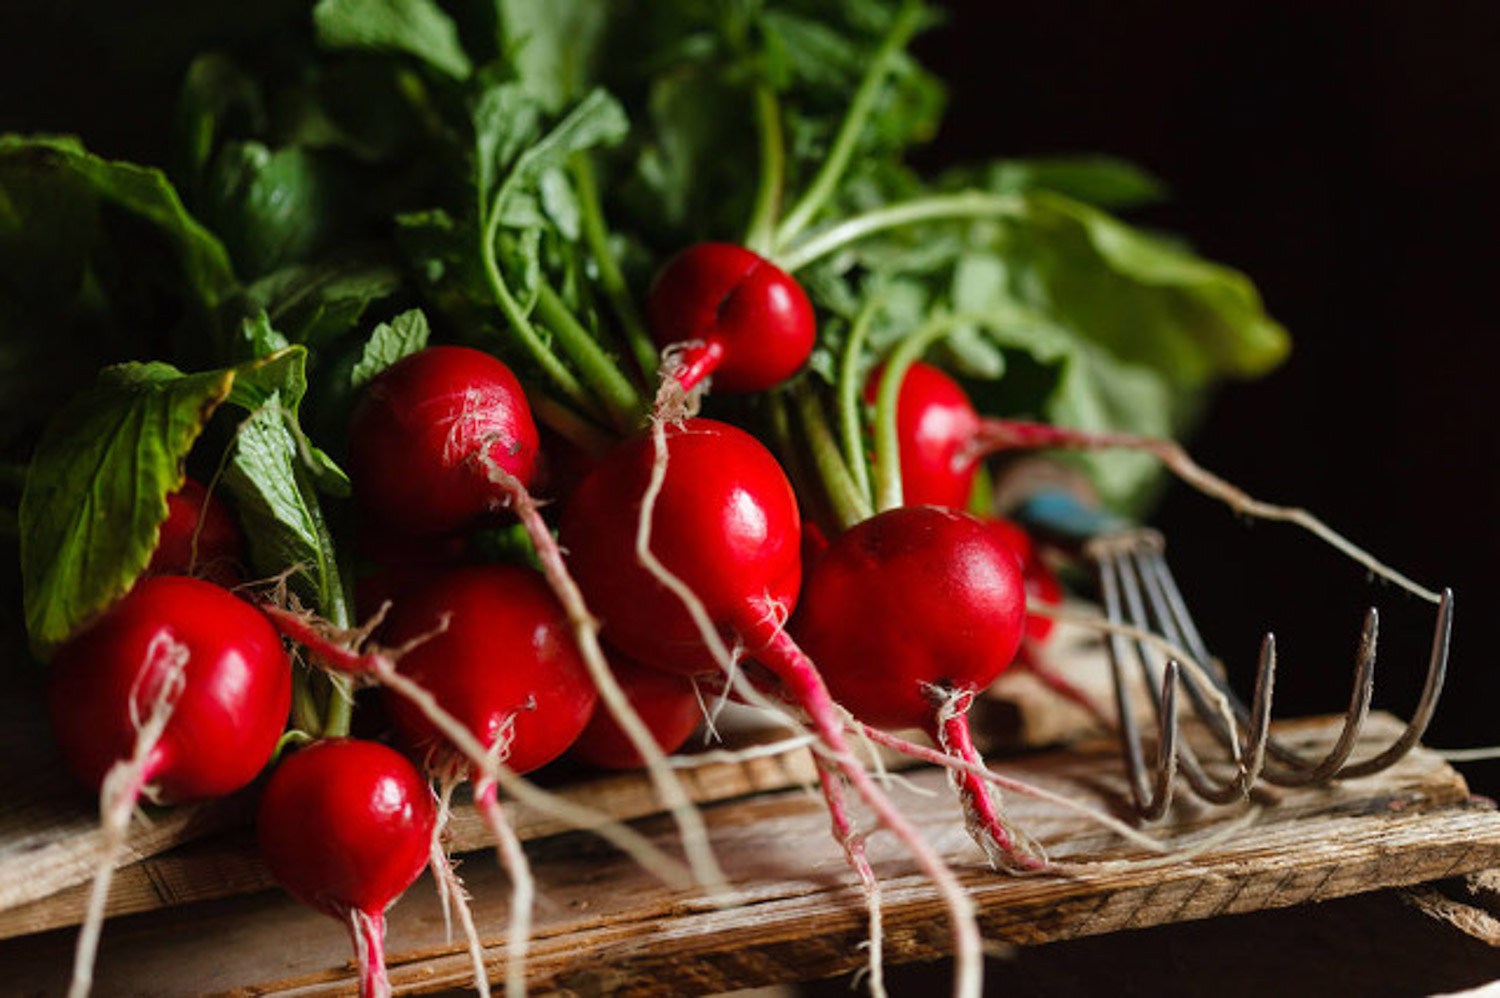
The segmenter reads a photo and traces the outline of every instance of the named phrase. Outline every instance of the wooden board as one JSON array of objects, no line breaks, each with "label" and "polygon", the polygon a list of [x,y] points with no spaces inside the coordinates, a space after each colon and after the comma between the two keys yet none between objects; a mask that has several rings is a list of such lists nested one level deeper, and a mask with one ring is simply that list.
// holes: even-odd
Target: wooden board
[{"label": "wooden board", "polygon": [[[1500,865],[1500,813],[1469,798],[1461,777],[1433,754],[1420,750],[1386,774],[1327,789],[1263,792],[1255,823],[1199,855],[1152,865],[1113,863],[1071,876],[1007,877],[989,871],[964,835],[942,774],[921,769],[892,794],[959,872],[978,905],[987,939],[1029,944],[1224,914],[1261,910],[1447,877]],[[725,802],[705,809],[714,848],[741,893],[735,905],[722,908],[691,892],[668,890],[597,841],[574,833],[534,843],[529,848],[541,894],[530,971],[534,990],[597,994],[699,993],[835,973],[859,965],[866,913],[818,801],[799,789]],[[117,919],[106,927],[97,994],[292,993],[302,995],[346,994],[352,985],[342,927],[274,892]],[[394,908],[388,949],[394,983],[402,992],[425,993],[465,987],[469,969],[461,944],[447,942],[432,889],[424,879]],[[933,957],[948,950],[947,930],[936,894],[887,834],[872,839],[872,856],[883,883],[887,958],[892,962]],[[1099,744],[1005,760],[1004,771],[1103,808],[1121,801],[1122,773],[1113,745]],[[1010,796],[1011,814],[1061,859],[1078,862],[1142,857],[1140,852],[1055,806]],[[71,931],[0,942],[8,994],[55,994],[66,976]],[[507,893],[504,877],[485,853],[464,863],[493,977],[503,972]],[[1204,841],[1239,811],[1178,801],[1160,833],[1183,845]],[[1282,725],[1282,734],[1312,744],[1327,741],[1333,727],[1325,721]],[[1397,722],[1381,715],[1370,722],[1363,752],[1391,737]],[[674,832],[659,818],[642,825],[668,847]]]}]

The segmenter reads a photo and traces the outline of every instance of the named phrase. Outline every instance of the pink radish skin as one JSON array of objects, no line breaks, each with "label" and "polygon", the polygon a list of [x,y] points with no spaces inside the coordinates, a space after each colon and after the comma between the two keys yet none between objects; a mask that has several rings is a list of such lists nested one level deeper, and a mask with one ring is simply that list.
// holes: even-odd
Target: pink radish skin
[{"label": "pink radish skin", "polygon": [[709,242],[690,246],[667,263],[654,280],[648,296],[648,318],[654,340],[660,348],[687,343],[677,380],[688,391],[712,374],[716,391],[761,392],[783,382],[805,364],[816,339],[816,320],[808,296],[793,277],[754,252],[734,244]]},{"label": "pink radish skin", "polygon": [[237,524],[226,506],[195,479],[187,478],[179,490],[167,496],[168,515],[160,528],[158,543],[146,570],[148,575],[194,575],[226,587],[241,582],[241,566],[243,562],[243,541]]},{"label": "pink radish skin", "polygon": [[131,713],[144,718],[160,691],[160,670],[142,672],[154,643],[168,640],[187,648],[184,685],[169,721],[140,775],[140,783],[158,803],[183,802],[224,796],[248,784],[265,765],[288,719],[291,693],[291,665],[274,628],[254,607],[212,583],[187,577],[163,576],[144,579],[92,626],[64,645],[50,665],[49,710],[56,739],[71,770],[86,784],[97,789],[113,764],[130,757],[138,732]]},{"label": "pink radish skin", "polygon": [[[400,672],[433,694],[441,706],[459,720],[488,748],[501,739],[507,746],[500,759],[517,774],[532,771],[561,755],[585,728],[598,697],[573,638],[570,621],[543,579],[531,569],[508,564],[459,567],[429,578],[421,589],[405,592],[394,605],[386,623],[386,639],[397,645],[432,634],[403,655],[398,666]],[[388,695],[385,700],[401,739],[419,754],[449,747],[425,717],[403,697]],[[433,633],[447,617],[447,629]]]},{"label": "pink radish skin", "polygon": [[301,901],[347,925],[359,958],[361,998],[379,998],[390,994],[383,956],[386,909],[413,883],[428,863],[435,813],[431,790],[413,765],[399,753],[378,743],[351,739],[333,739],[313,744],[284,759],[267,782],[256,817],[260,854],[275,879]]},{"label": "pink radish skin", "polygon": [[[779,464],[767,449],[742,429],[696,417],[666,428],[669,462],[665,483],[655,505],[653,551],[698,597],[730,644],[767,616],[784,619],[795,604],[800,584],[801,520],[793,490]],[[610,452],[576,490],[563,515],[559,536],[571,569],[593,612],[601,617],[603,638],[632,658],[683,674],[719,672],[719,667],[682,602],[640,563],[635,548],[637,522],[655,456],[650,436],[629,439]]]},{"label": "pink radish skin", "polygon": [[[686,743],[703,718],[703,707],[692,678],[645,666],[614,653],[610,657],[611,668],[631,705],[645,723],[663,752],[670,754]],[[607,769],[632,769],[644,766],[644,759],[608,711],[596,707],[592,717],[569,751],[571,757],[596,767]]]},{"label": "pink radish skin", "polygon": [[501,361],[481,351],[456,346],[436,346],[405,357],[376,376],[355,407],[350,430],[349,466],[358,503],[378,520],[408,534],[442,533],[462,527],[507,505],[506,494],[494,484],[481,458],[486,458],[526,486],[536,471],[538,433],[519,382]]}]

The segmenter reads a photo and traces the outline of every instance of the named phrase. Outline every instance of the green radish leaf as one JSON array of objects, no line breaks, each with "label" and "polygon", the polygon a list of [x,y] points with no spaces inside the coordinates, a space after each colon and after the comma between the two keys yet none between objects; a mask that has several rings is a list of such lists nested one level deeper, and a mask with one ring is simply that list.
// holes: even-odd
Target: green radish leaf
[{"label": "green radish leaf", "polygon": [[316,348],[332,341],[354,329],[369,306],[395,294],[401,285],[401,274],[396,268],[386,263],[342,256],[305,264],[295,264],[277,270],[256,281],[246,291],[247,308],[265,312],[269,322],[290,341]]},{"label": "green radish leaf", "polygon": [[1043,191],[1029,194],[1024,218],[1006,229],[1007,286],[1000,291],[1049,316],[1087,342],[1099,345],[1121,361],[1150,368],[1178,387],[1198,389],[1223,376],[1251,377],[1266,373],[1284,359],[1290,346],[1286,331],[1266,314],[1253,284],[1243,274],[1200,257],[1076,201]]},{"label": "green radish leaf", "polygon": [[322,248],[348,212],[342,194],[349,185],[328,159],[314,151],[292,146],[273,151],[259,142],[227,143],[220,151],[210,172],[205,193],[205,214],[229,249],[240,273],[257,278],[287,265],[302,262]]},{"label": "green radish leaf", "polygon": [[320,0],[312,11],[319,42],[330,48],[397,52],[413,56],[453,78],[466,79],[472,72],[472,65],[460,42],[454,21],[432,0]]},{"label": "green radish leaf", "polygon": [[183,485],[185,459],[212,413],[228,398],[236,380],[233,369],[188,376],[167,364],[129,364],[105,369],[94,386],[72,400],[50,422],[31,465],[20,507],[21,557],[26,626],[33,649],[43,657],[123,595],[147,567],[167,515],[166,496]]},{"label": "green radish leaf", "polygon": [[581,101],[551,129],[517,155],[496,196],[494,208],[504,214],[508,198],[535,190],[546,173],[563,169],[574,154],[598,146],[614,145],[624,137],[628,129],[628,123],[621,105],[602,90],[595,90]]},{"label": "green radish leaf", "polygon": [[314,480],[306,462],[300,459],[304,444],[294,418],[295,403],[272,391],[237,427],[232,454],[221,481],[231,496],[244,530],[251,570],[267,578],[293,568],[289,583],[302,599],[340,627],[349,624],[348,606],[330,533],[320,505]]},{"label": "green radish leaf", "polygon": [[389,324],[383,323],[376,327],[351,373],[351,384],[354,389],[362,388],[379,373],[402,358],[416,353],[427,347],[430,331],[426,316],[419,310],[413,309],[396,316]]},{"label": "green radish leaf", "polygon": [[495,0],[508,60],[522,84],[550,111],[557,111],[583,94],[592,78],[597,50],[611,13],[609,5],[598,0],[548,0],[545,4],[531,0]]},{"label": "green radish leaf", "polygon": [[[277,419],[286,461],[297,465],[304,480],[347,492],[347,480],[328,457],[307,441],[296,424],[297,409],[306,390],[305,349],[296,346],[235,367],[188,375],[166,363],[130,363],[104,369],[92,387],[75,397],[49,422],[28,471],[19,513],[23,594],[27,629],[33,649],[44,656],[124,594],[148,565],[167,514],[166,496],[182,487],[186,458],[212,415],[225,402]],[[254,446],[266,447],[263,428]]]},{"label": "green radish leaf", "polygon": [[1023,193],[1038,190],[1046,190],[1101,208],[1117,210],[1159,203],[1166,199],[1168,192],[1161,180],[1135,165],[1113,157],[1096,155],[995,161],[981,168],[954,172],[945,179],[947,183],[962,186],[980,186],[998,194]]}]

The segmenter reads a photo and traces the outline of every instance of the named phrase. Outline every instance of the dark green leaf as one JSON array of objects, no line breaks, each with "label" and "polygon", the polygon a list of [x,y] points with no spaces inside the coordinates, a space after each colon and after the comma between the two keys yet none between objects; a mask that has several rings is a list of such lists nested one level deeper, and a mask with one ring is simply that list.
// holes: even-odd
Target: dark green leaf
[{"label": "dark green leaf", "polygon": [[249,308],[264,310],[270,322],[291,341],[318,347],[352,330],[371,304],[394,295],[401,285],[401,273],[388,264],[362,259],[358,255],[345,253],[308,264],[298,264],[282,268],[257,281],[247,289],[246,297]]},{"label": "dark green leaf", "polygon": [[451,77],[464,80],[472,73],[472,66],[460,43],[455,24],[433,0],[320,0],[312,11],[319,41],[330,48],[347,48],[404,53],[416,57]]},{"label": "dark green leaf", "polygon": [[167,513],[166,496],[183,485],[185,458],[213,411],[228,397],[236,378],[233,369],[188,376],[165,364],[129,364],[104,370],[95,386],[77,397],[55,416],[38,446],[21,502],[22,568],[27,628],[33,648],[44,656],[125,593],[148,564]]},{"label": "dark green leaf", "polygon": [[273,151],[257,141],[225,144],[215,163],[206,196],[208,213],[232,254],[240,272],[252,278],[304,260],[318,250],[338,227],[344,212],[344,181],[324,156],[296,146]]},{"label": "dark green leaf", "polygon": [[591,79],[596,50],[610,14],[609,5],[598,0],[546,0],[545,4],[531,0],[495,0],[508,57],[519,79],[547,110],[557,112],[584,93]]},{"label": "dark green leaf", "polygon": [[331,537],[306,463],[301,458],[302,442],[291,415],[292,408],[275,392],[241,422],[236,432],[233,452],[222,481],[232,496],[245,532],[252,571],[270,577],[295,566],[290,583],[302,598],[337,625],[349,624],[347,602]]}]

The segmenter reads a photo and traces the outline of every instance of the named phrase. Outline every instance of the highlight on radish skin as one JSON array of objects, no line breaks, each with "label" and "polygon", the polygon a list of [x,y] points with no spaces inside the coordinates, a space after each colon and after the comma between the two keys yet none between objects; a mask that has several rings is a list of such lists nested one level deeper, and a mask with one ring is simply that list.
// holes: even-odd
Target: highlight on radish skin
[{"label": "highlight on radish skin", "polygon": [[350,932],[358,961],[361,998],[378,998],[391,994],[383,960],[386,909],[413,883],[427,865],[436,812],[429,785],[405,757],[380,743],[351,739],[329,739],[302,749],[282,760],[267,783],[257,813],[257,836],[261,856],[277,881],[302,902],[344,923]]}]

